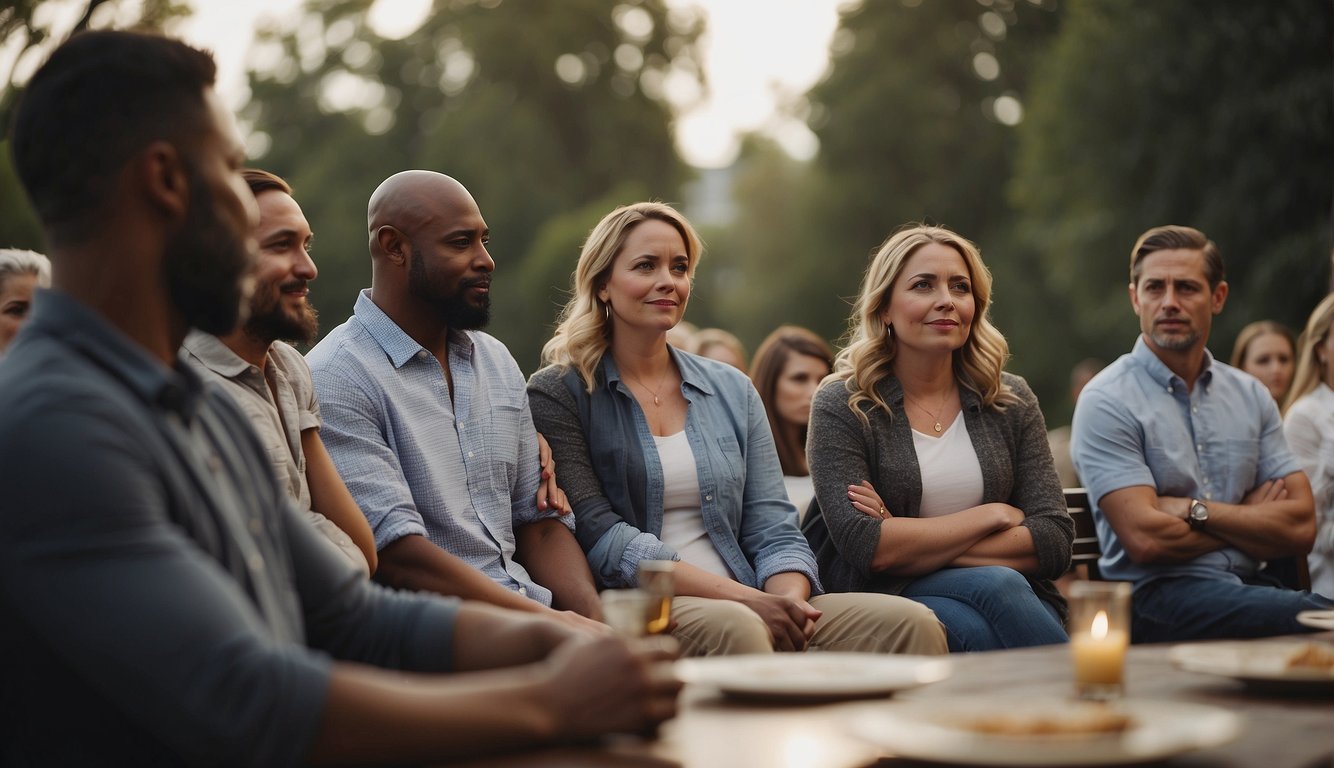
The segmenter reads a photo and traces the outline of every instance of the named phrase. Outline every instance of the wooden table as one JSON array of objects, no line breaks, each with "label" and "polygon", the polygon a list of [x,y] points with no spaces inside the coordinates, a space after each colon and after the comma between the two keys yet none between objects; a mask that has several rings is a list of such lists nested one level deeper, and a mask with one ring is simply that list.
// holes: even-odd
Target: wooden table
[{"label": "wooden table", "polygon": [[[819,705],[759,705],[733,702],[704,687],[686,686],[679,717],[665,725],[659,739],[611,741],[600,746],[543,750],[470,763],[477,768],[506,768],[522,766],[683,766],[687,768],[851,768],[878,764],[886,768],[913,766],[853,737],[846,729],[847,720],[867,709],[883,706],[884,699]],[[1165,763],[1170,766],[1292,768],[1334,768],[1334,698],[1261,695],[1232,680],[1178,670],[1167,659],[1171,645],[1131,646],[1127,664],[1127,694],[1135,698],[1201,703],[1224,708],[1244,715],[1243,731],[1233,744],[1184,755]],[[894,697],[899,701],[975,695],[1013,695],[1016,699],[1067,696],[1073,686],[1068,647],[1049,647],[953,656],[954,672],[948,680]],[[1302,637],[1334,643],[1334,631]]]}]

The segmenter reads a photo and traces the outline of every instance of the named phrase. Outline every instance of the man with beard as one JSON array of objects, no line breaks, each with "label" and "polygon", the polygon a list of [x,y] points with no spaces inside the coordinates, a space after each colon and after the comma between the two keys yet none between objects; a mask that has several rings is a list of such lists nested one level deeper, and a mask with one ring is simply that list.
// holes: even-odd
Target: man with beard
[{"label": "man with beard", "polygon": [[220,336],[231,333],[246,295],[240,283],[253,262],[248,234],[258,221],[255,201],[239,173],[244,148],[232,117],[212,88],[216,68],[210,56],[173,40],[138,33],[84,32],[58,48],[29,81],[14,120],[12,160],[47,236],[54,288],[39,294],[23,337],[0,371],[0,616],[0,669],[5,705],[0,724],[0,765],[280,765],[342,763],[411,764],[443,762],[466,754],[652,727],[672,713],[679,684],[669,678],[670,652],[571,631],[559,622],[433,596],[396,593],[366,580],[321,541],[273,479],[264,450],[236,403],[185,366],[177,351],[191,326]]},{"label": "man with beard", "polygon": [[1276,635],[1304,631],[1295,616],[1301,610],[1334,607],[1334,602],[1308,592],[1285,590],[1260,571],[1265,560],[1308,553],[1315,531],[1311,486],[1285,443],[1277,406],[1260,381],[1214,359],[1206,347],[1213,316],[1222,311],[1228,292],[1220,251],[1203,233],[1189,227],[1165,226],[1146,231],[1131,250],[1129,296],[1143,332],[1132,350],[1091,380],[1077,401],[1072,430],[1071,455],[1089,493],[1103,551],[1099,566],[1105,578],[1134,582],[1132,639],[1137,642]]},{"label": "man with beard", "polygon": [[352,565],[367,575],[373,572],[376,560],[373,534],[330,460],[319,436],[320,414],[309,370],[302,355],[285,341],[310,344],[319,328],[317,314],[307,299],[309,283],[318,273],[309,251],[313,233],[287,182],[263,170],[247,169],[241,173],[256,199],[261,220],[252,233],[260,251],[253,276],[256,281],[245,324],[222,337],[196,330],[189,333],[184,343],[188,361],[208,379],[219,382],[248,416],[266,450],[277,479],[311,523]]},{"label": "man with beard", "polygon": [[[523,610],[554,608],[575,625],[601,616],[594,584],[568,515],[538,508],[533,496],[538,484],[536,435],[527,401],[525,379],[503,343],[478,330],[488,322],[493,261],[486,247],[490,234],[474,199],[458,181],[439,173],[417,170],[393,174],[373,192],[368,208],[373,287],[358,295],[353,316],[307,354],[323,413],[325,445],[353,496],[370,520],[379,552],[377,579],[396,587],[460,595]],[[473,568],[502,588],[473,592]]]}]

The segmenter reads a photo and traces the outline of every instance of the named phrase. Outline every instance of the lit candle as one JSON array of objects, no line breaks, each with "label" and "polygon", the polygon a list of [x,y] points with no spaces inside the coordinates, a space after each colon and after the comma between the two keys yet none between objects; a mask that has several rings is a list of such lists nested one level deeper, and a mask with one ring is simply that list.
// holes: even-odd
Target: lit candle
[{"label": "lit candle", "polygon": [[1122,685],[1124,664],[1128,641],[1126,631],[1119,629],[1110,629],[1106,611],[1098,611],[1087,632],[1079,632],[1070,638],[1074,657],[1076,684],[1113,685]]},{"label": "lit candle", "polygon": [[1122,582],[1077,582],[1072,585],[1070,607],[1070,642],[1077,694],[1082,698],[1106,700],[1120,697],[1124,690],[1124,670],[1129,640],[1129,618],[1130,584]]}]

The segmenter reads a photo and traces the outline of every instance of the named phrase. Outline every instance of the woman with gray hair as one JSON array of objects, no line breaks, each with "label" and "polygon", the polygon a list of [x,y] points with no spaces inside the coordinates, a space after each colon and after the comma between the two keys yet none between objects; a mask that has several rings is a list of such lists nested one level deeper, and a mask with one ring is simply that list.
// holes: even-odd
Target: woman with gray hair
[{"label": "woman with gray hair", "polygon": [[50,287],[51,277],[50,261],[43,255],[29,250],[11,249],[0,249],[0,356],[2,356],[29,314],[36,286]]}]

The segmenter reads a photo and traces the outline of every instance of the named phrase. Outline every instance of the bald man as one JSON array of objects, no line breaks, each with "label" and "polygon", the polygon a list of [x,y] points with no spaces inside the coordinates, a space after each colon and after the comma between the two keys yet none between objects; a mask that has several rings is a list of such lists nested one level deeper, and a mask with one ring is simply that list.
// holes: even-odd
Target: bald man
[{"label": "bald man", "polygon": [[328,334],[307,356],[324,418],[323,439],[342,477],[371,524],[379,553],[378,580],[395,587],[454,595],[521,610],[551,612],[575,624],[602,617],[588,564],[573,535],[573,519],[560,508],[541,509],[535,497],[540,481],[537,441],[520,369],[504,345],[480,330],[489,319],[491,279],[495,264],[487,250],[489,231],[474,199],[458,181],[439,173],[416,170],[391,175],[374,191],[367,210],[373,285],[357,297],[352,318]]}]

